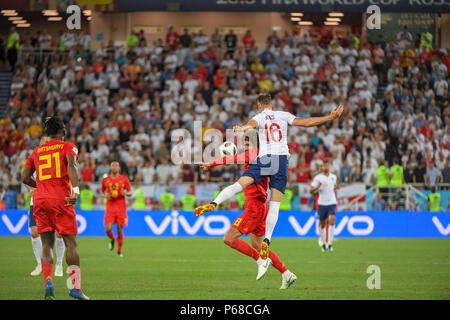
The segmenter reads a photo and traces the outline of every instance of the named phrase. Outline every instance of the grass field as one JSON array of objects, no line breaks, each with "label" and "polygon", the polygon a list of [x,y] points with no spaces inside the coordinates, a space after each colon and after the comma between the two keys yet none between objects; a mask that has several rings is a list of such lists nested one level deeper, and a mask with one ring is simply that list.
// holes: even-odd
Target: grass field
[{"label": "grass field", "polygon": [[[192,299],[196,300],[213,299],[259,300],[272,299],[450,299],[450,239],[337,239],[334,253],[321,253],[316,239],[273,239],[272,248],[298,277],[298,281],[288,290],[279,290],[281,283],[281,275],[273,266],[262,280],[256,281],[257,266],[253,260],[225,246],[220,238],[125,238],[123,259],[118,257],[107,249],[108,242],[106,238],[78,237],[82,269],[82,285],[85,292],[91,299],[165,300]],[[43,278],[28,275],[36,267],[29,237],[0,237],[0,299],[42,299],[44,291]],[[381,272],[381,290],[369,290],[366,286],[368,265],[379,265]],[[55,290],[57,299],[69,299],[65,275],[62,279],[54,277]]]}]

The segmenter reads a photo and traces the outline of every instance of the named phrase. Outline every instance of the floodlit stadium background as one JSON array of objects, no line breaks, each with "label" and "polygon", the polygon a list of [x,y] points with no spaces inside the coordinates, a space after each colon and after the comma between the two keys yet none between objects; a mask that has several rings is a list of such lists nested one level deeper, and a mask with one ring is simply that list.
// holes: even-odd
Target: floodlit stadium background
[{"label": "floodlit stadium background", "polygon": [[[190,210],[181,203],[184,194],[193,193],[198,204],[210,201],[216,192],[242,174],[242,166],[237,165],[213,169],[206,173],[193,164],[177,165],[171,161],[171,133],[180,128],[192,130],[194,120],[202,120],[203,132],[213,127],[222,132],[246,121],[255,114],[255,96],[265,90],[272,94],[275,107],[303,117],[327,114],[335,105],[344,104],[346,111],[339,121],[306,130],[291,128],[289,132],[290,161],[289,190],[282,209],[312,211],[314,202],[309,193],[309,184],[324,159],[330,159],[332,170],[339,175],[342,186],[338,193],[339,210],[412,211],[428,211],[428,196],[435,191],[440,194],[439,211],[448,211],[450,174],[450,116],[448,104],[449,67],[450,27],[449,7],[437,1],[419,8],[402,3],[381,5],[381,29],[367,29],[369,3],[350,5],[308,3],[296,6],[287,1],[258,2],[254,1],[114,1],[93,4],[89,1],[3,1],[0,22],[1,37],[0,112],[0,182],[2,186],[1,209],[29,208],[29,195],[19,181],[25,160],[39,142],[44,117],[55,113],[65,119],[68,132],[67,140],[78,145],[82,189],[86,190],[77,205],[78,209],[102,209],[104,205],[99,193],[100,180],[109,170],[109,160],[120,159],[122,170],[142,193],[143,198],[129,200],[129,208]],[[80,4],[80,30],[69,30],[66,23],[72,16],[65,11],[70,4]],[[391,172],[396,160],[403,169],[403,178],[387,177],[387,187],[378,176]],[[8,44],[15,24],[20,39],[18,48],[12,51]],[[166,192],[174,194],[174,203],[163,203],[160,196]],[[237,209],[243,206],[234,199],[221,209]],[[17,60],[13,73],[9,60]],[[380,169],[385,160],[387,170]]]}]

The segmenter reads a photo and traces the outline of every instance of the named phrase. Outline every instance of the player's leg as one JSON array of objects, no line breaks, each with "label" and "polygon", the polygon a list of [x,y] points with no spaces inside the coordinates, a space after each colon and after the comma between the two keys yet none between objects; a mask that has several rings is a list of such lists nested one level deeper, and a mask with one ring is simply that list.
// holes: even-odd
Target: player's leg
[{"label": "player's leg", "polygon": [[252,258],[256,261],[259,257],[259,253],[248,243],[239,238],[243,233],[238,229],[242,222],[245,218],[245,213],[243,213],[233,224],[227,231],[223,239],[224,243],[234,249]]},{"label": "player's leg", "polygon": [[36,260],[37,264],[34,270],[30,273],[32,277],[33,276],[37,276],[41,274],[42,270],[41,258],[42,252],[42,242],[40,237],[38,233],[37,232],[37,227],[35,226],[31,226],[30,229],[32,246],[34,255]]},{"label": "player's leg", "polygon": [[332,252],[333,250],[332,246],[334,238],[335,218],[335,213],[336,207],[334,206],[330,208],[330,214],[329,212],[327,223],[328,221],[328,241],[327,243],[328,251]]},{"label": "player's leg", "polygon": [[55,276],[62,277],[63,275],[63,261],[64,257],[65,247],[64,241],[61,236],[58,232],[55,232],[55,236],[56,258]]},{"label": "player's leg", "polygon": [[283,194],[280,190],[272,187],[271,189],[271,199],[270,199],[268,212],[266,220],[266,230],[264,239],[261,246],[260,254],[261,258],[266,259],[269,253],[269,247],[273,232],[277,222],[279,211],[280,204]]},{"label": "player's leg", "polygon": [[[269,250],[269,259],[265,259],[271,261],[273,266],[281,273],[282,277],[282,284],[280,289],[286,289],[290,287],[297,279],[296,275],[289,270],[281,260],[277,254],[271,250]],[[252,245],[258,252],[261,250],[261,244],[263,240],[263,236],[259,236],[252,234],[250,234]]]},{"label": "player's leg", "polygon": [[69,274],[73,287],[70,291],[69,294],[71,297],[82,300],[89,300],[83,293],[81,287],[81,278],[80,259],[79,255],[77,242],[76,235],[71,235],[61,234],[65,244],[66,248],[66,261],[69,270]]},{"label": "player's leg", "polygon": [[327,245],[326,247],[327,241],[327,228],[326,228],[328,217],[328,212],[326,206],[320,206],[320,204],[318,208],[319,220],[319,227],[322,245],[321,248],[322,252],[325,252],[327,249]]},{"label": "player's leg", "polygon": [[119,257],[123,257],[122,252],[122,248],[124,240],[123,227],[124,226],[120,223],[118,221],[116,225],[117,227],[117,254]]},{"label": "player's leg", "polygon": [[110,239],[109,248],[110,251],[113,251],[116,238],[115,237],[112,229],[113,225],[113,224],[106,215],[105,217],[105,230],[108,238]]},{"label": "player's leg", "polygon": [[31,276],[37,276],[41,274],[42,270],[41,258],[42,252],[42,242],[40,237],[37,231],[37,227],[36,222],[33,215],[33,206],[31,206],[29,210],[29,225],[31,237],[32,246],[34,254],[37,264],[35,269],[31,272]]},{"label": "player's leg", "polygon": [[223,189],[211,203],[207,204],[197,207],[194,211],[194,215],[198,216],[210,211],[212,211],[219,205],[224,202],[228,200],[233,196],[240,192],[255,181],[253,178],[246,176],[241,176],[238,181],[231,185]]},{"label": "player's leg", "polygon": [[288,176],[288,163],[287,156],[282,155],[280,156],[276,156],[272,155],[270,158],[270,167],[262,168],[262,172],[261,175],[270,175],[263,172],[271,173],[269,185],[271,192],[271,196],[266,221],[266,226],[265,237],[262,244],[260,255],[263,259],[267,258],[269,251],[269,247],[272,236],[278,217],[280,204],[287,184]]},{"label": "player's leg", "polygon": [[50,300],[54,300],[55,298],[53,283],[52,279],[53,263],[53,249],[55,238],[54,231],[47,231],[40,234],[42,245],[42,273],[44,278],[45,288],[45,299]]}]

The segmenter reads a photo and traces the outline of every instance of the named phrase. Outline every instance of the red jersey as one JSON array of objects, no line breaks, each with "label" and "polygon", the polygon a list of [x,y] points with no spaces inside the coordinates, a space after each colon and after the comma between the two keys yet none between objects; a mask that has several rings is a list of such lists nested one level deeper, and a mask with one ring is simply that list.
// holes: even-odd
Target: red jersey
[{"label": "red jersey", "polygon": [[64,199],[72,194],[68,172],[68,167],[67,154],[74,154],[78,159],[78,149],[74,144],[56,139],[55,139],[34,149],[32,153],[26,162],[25,167],[28,168],[34,168],[36,172],[36,190],[34,193],[33,199]]},{"label": "red jersey", "polygon": [[[230,156],[226,156],[215,160],[209,163],[211,167],[219,165],[227,164],[240,163],[245,163],[244,170],[247,170],[252,162],[257,158],[259,151],[260,150],[256,149],[248,152],[245,152],[238,155]],[[268,196],[267,191],[269,178],[265,176],[258,185],[252,184],[248,186],[244,189],[245,200],[248,200],[258,198],[266,202]]]},{"label": "red jersey", "polygon": [[126,211],[126,203],[124,189],[131,191],[130,183],[129,179],[125,176],[119,174],[116,178],[111,177],[113,176],[108,176],[103,179],[102,182],[101,192],[104,193],[105,191],[111,196],[111,200],[106,200],[106,211],[112,211],[116,212],[119,211],[121,212]]}]

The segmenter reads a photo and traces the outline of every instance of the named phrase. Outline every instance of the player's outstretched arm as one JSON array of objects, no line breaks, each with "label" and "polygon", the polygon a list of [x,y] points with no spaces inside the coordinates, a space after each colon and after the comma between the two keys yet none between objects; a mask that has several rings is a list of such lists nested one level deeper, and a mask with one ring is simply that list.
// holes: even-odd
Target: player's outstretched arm
[{"label": "player's outstretched arm", "polygon": [[251,129],[255,129],[258,125],[258,122],[255,120],[250,120],[248,123],[243,126],[234,126],[233,128],[234,132],[240,131],[244,131],[244,132]]},{"label": "player's outstretched arm", "polygon": [[336,108],[337,107],[333,108],[333,109],[329,115],[320,117],[302,118],[295,118],[292,123],[293,126],[297,126],[308,127],[317,126],[326,122],[331,121],[337,118],[339,118],[345,108],[341,104],[340,106]]}]

